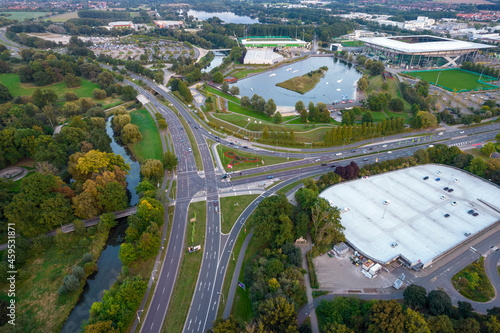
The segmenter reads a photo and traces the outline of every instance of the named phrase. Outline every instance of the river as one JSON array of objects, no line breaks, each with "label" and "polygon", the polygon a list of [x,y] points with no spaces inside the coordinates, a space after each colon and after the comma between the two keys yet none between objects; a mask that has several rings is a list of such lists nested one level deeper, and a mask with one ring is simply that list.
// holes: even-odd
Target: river
[{"label": "river", "polygon": [[[330,104],[335,101],[340,101],[344,96],[350,99],[355,99],[356,95],[356,87],[357,81],[363,76],[359,71],[352,66],[336,59],[332,57],[310,57],[305,60],[286,65],[272,71],[267,71],[263,73],[247,78],[238,81],[235,85],[239,87],[241,96],[247,96],[251,98],[254,94],[260,95],[267,100],[271,97],[278,106],[284,106],[293,107],[298,100],[302,100],[306,105],[311,101],[315,103],[322,102],[326,104]],[[294,77],[303,75],[311,71],[318,69],[323,66],[328,66],[328,71],[313,89],[303,95],[299,93],[283,88],[276,86],[276,84],[287,80]]]},{"label": "river", "polygon": [[213,59],[207,67],[202,70],[204,72],[210,73],[211,70],[221,65],[223,61],[223,59],[227,56],[227,52],[219,51],[211,51],[214,53],[214,57]]},{"label": "river", "polygon": [[[120,246],[125,239],[125,231],[128,226],[127,218],[118,219],[118,224],[115,228],[111,229],[109,237],[97,263],[98,270],[97,273],[89,277],[79,300],[73,309],[60,333],[70,333],[79,332],[83,321],[89,319],[89,312],[93,303],[101,301],[105,290],[109,290],[114,283],[121,272],[122,266],[119,256],[119,252]],[[123,147],[116,143],[111,125],[111,116],[106,123],[106,128],[107,134],[112,138],[111,147],[113,152],[118,155],[121,155],[130,166],[129,175],[126,176],[127,186],[131,196],[130,203],[132,206],[138,203],[138,196],[135,189],[140,180],[140,164],[131,157]]]},{"label": "river", "polygon": [[203,11],[189,10],[188,13],[189,16],[192,16],[199,20],[205,20],[213,17],[217,17],[225,23],[244,24],[248,24],[259,23],[259,19],[254,19],[248,16],[240,16],[235,14],[231,12],[209,12]]}]

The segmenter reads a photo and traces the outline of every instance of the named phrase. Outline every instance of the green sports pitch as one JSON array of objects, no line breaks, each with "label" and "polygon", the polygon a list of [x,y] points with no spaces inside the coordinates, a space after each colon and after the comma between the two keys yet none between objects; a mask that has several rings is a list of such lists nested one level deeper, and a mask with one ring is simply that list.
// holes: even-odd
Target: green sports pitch
[{"label": "green sports pitch", "polygon": [[[420,71],[406,72],[407,75],[427,81],[433,84],[435,84],[439,74],[439,79],[438,84],[452,91],[483,89],[491,89],[495,87],[489,84],[478,82],[481,75],[457,69],[452,70],[432,71]],[[492,79],[490,77],[482,75],[481,81],[488,81]]]}]

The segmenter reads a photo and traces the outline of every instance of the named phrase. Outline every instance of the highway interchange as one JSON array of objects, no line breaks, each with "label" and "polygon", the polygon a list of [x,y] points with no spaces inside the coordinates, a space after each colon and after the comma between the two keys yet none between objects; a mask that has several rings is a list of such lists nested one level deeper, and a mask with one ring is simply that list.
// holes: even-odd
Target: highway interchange
[{"label": "highway interchange", "polygon": [[[258,155],[269,155],[303,159],[279,165],[266,166],[244,171],[245,178],[224,181],[215,171],[211,154],[204,138],[216,139],[214,134],[200,125],[187,108],[163,88],[138,75],[131,74],[132,79],[141,80],[167,100],[172,110],[159,102],[153,94],[130,81],[126,81],[148,100],[164,117],[168,124],[174,146],[175,154],[181,158],[177,170],[177,196],[171,232],[166,255],[147,314],[141,326],[141,332],[160,332],[165,318],[182,256],[185,249],[184,239],[188,217],[187,213],[191,199],[199,191],[206,193],[207,216],[205,243],[201,245],[203,249],[203,258],[189,312],[184,325],[183,332],[205,332],[216,318],[224,278],[234,243],[247,218],[264,198],[271,195],[277,190],[297,180],[315,176],[334,170],[330,165],[345,165],[353,161],[360,165],[401,157],[409,156],[417,150],[438,142],[450,145],[470,145],[493,139],[500,128],[500,124],[493,124],[465,129],[461,132],[444,132],[441,136],[435,133],[410,139],[401,136],[389,137],[386,141],[367,145],[362,148],[337,149],[340,147],[303,150],[299,152],[276,152],[259,149]],[[229,235],[222,235],[220,231],[220,215],[214,211],[214,201],[219,201],[219,188],[248,184],[267,180],[268,175],[285,181],[266,191],[247,207],[238,219]],[[203,164],[203,172],[198,172],[192,153],[186,154],[190,145],[186,131],[178,118],[178,114],[186,119],[195,138]],[[224,139],[220,143],[233,148],[244,149]],[[444,274],[435,281],[450,280],[449,274]],[[461,259],[470,263],[473,259],[466,256]],[[278,171],[293,166],[292,170]],[[307,309],[301,311],[302,316]],[[327,163],[327,167],[320,164]]]}]

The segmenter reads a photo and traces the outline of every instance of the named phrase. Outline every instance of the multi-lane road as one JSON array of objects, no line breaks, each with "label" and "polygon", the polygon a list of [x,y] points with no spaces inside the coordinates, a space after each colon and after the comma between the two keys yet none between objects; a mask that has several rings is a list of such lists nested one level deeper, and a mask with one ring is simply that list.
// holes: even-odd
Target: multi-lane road
[{"label": "multi-lane road", "polygon": [[[174,286],[180,260],[185,249],[184,242],[189,204],[194,195],[201,190],[206,195],[207,211],[206,238],[203,247],[203,259],[191,305],[184,327],[183,332],[205,332],[216,318],[217,311],[226,270],[235,240],[246,220],[263,198],[273,194],[277,189],[297,180],[318,175],[331,170],[331,164],[343,165],[354,161],[360,165],[411,155],[417,150],[438,142],[450,145],[468,145],[493,139],[500,128],[500,123],[471,128],[454,132],[444,132],[441,136],[436,133],[411,139],[405,138],[401,135],[391,138],[386,142],[374,143],[362,148],[341,149],[335,148],[305,149],[299,152],[276,152],[259,149],[258,154],[303,159],[287,163],[286,167],[296,167],[292,170],[278,171],[285,166],[279,165],[267,166],[244,171],[244,175],[267,173],[247,178],[228,181],[216,176],[211,155],[204,137],[215,139],[215,135],[199,124],[186,107],[170,94],[145,78],[132,74],[133,78],[142,80],[152,89],[167,99],[171,106],[173,112],[155,98],[152,94],[131,82],[126,82],[143,94],[158,111],[162,113],[168,123],[177,156],[181,157],[177,172],[177,196],[171,235],[166,256],[152,300],[140,332],[159,332],[163,323]],[[219,201],[219,188],[246,184],[267,180],[268,174],[285,181],[263,194],[244,210],[229,235],[221,235],[219,214],[215,212],[214,201]],[[198,173],[192,154],[188,152],[189,140],[177,115],[178,112],[186,119],[193,133],[202,159],[203,167],[202,178]],[[221,138],[221,144],[239,149],[244,149]],[[316,165],[305,166],[316,162]],[[319,165],[326,162],[327,166]]]}]

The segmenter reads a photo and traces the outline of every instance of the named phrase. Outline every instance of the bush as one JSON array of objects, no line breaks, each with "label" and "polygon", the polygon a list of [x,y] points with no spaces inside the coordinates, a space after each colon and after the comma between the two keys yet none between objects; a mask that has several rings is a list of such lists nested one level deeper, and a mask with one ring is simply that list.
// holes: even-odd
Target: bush
[{"label": "bush", "polygon": [[77,290],[80,286],[80,281],[77,276],[70,274],[72,275],[69,275],[65,276],[63,286],[69,291],[73,291]]},{"label": "bush", "polygon": [[87,263],[92,261],[93,257],[92,258],[92,254],[89,253],[85,253],[83,256],[82,261],[83,259],[83,263]]},{"label": "bush", "polygon": [[59,295],[62,296],[68,293],[68,291],[66,287],[64,286],[66,285],[63,285],[59,287],[58,292]]},{"label": "bush", "polygon": [[74,266],[72,270],[72,275],[73,275],[80,280],[81,280],[85,277],[85,273],[83,268],[79,266]]},{"label": "bush", "polygon": [[319,288],[319,283],[317,279],[317,275],[316,275],[312,258],[311,253],[312,252],[308,252],[306,258],[307,256],[307,261],[309,273],[311,288],[315,288],[315,289]]}]

